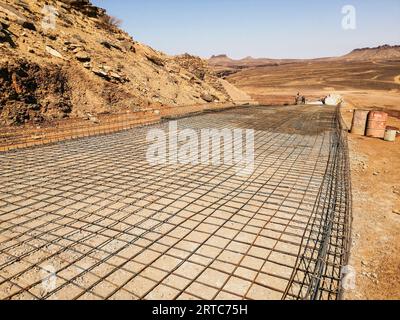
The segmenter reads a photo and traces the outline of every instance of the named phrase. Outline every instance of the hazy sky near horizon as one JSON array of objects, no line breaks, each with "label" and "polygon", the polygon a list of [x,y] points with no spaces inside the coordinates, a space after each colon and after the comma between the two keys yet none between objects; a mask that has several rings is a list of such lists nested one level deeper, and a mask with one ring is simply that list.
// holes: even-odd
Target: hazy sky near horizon
[{"label": "hazy sky near horizon", "polygon": [[[131,34],[134,39],[170,54],[190,53],[206,58],[214,54],[226,54],[236,59],[248,56],[276,58],[310,58],[343,55],[356,48],[386,44],[400,44],[400,0],[225,0],[92,0],[94,4],[106,9],[110,14],[123,20],[122,28]],[[342,25],[342,7],[350,4],[356,8],[356,30],[343,30]]]}]

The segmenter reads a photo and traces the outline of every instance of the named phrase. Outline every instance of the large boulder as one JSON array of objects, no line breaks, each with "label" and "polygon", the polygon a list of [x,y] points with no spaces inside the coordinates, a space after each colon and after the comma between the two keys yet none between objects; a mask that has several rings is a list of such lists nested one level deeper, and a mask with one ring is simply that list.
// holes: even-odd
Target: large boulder
[{"label": "large boulder", "polygon": [[202,93],[201,96],[202,99],[207,102],[210,103],[214,101],[214,97],[211,94],[207,93]]},{"label": "large boulder", "polygon": [[78,61],[83,62],[89,62],[91,61],[91,57],[84,51],[80,51],[78,52],[77,52],[75,56]]}]

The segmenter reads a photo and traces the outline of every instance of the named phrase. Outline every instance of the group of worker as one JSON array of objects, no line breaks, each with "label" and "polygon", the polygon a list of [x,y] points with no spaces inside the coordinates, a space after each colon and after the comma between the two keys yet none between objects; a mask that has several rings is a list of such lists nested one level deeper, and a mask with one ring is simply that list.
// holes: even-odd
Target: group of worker
[{"label": "group of worker", "polygon": [[306,103],[306,98],[305,96],[301,96],[299,92],[298,92],[295,99],[295,105],[301,105],[301,104],[305,105]]},{"label": "group of worker", "polygon": [[344,103],[344,100],[342,96],[338,94],[334,93],[329,94],[329,95],[322,98],[314,101],[310,100],[307,101],[305,96],[303,96],[298,92],[295,98],[295,105],[307,105],[305,104],[312,105],[319,105],[336,106],[340,105]]}]

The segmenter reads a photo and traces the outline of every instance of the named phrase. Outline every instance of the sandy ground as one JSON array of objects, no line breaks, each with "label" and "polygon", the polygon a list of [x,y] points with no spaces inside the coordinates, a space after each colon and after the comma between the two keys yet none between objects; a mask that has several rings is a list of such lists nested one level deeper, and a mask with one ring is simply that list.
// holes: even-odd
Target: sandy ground
[{"label": "sandy ground", "polygon": [[[382,140],[358,136],[349,134],[349,143],[352,173],[353,201],[353,246],[351,252],[350,265],[354,267],[357,273],[355,290],[345,293],[345,299],[400,299],[400,293],[400,197],[400,138],[394,143],[386,142]],[[350,128],[351,123],[353,106],[349,104],[343,111],[343,117]],[[400,128],[400,120],[392,117],[389,120],[389,124]]]}]

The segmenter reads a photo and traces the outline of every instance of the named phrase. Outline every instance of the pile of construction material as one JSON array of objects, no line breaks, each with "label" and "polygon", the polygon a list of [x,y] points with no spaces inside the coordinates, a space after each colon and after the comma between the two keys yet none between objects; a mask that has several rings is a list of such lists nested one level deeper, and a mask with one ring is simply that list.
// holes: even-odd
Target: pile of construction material
[{"label": "pile of construction material", "polygon": [[323,102],[325,105],[332,106],[337,106],[344,102],[343,97],[341,95],[337,94],[331,94],[324,98]]},{"label": "pile of construction material", "polygon": [[394,142],[396,138],[399,133],[399,129],[394,127],[387,126],[388,114],[384,112],[378,111],[359,110],[355,110],[352,123],[351,133],[353,134],[365,136],[375,138],[384,139],[385,141]]},{"label": "pile of construction material", "polygon": [[313,105],[324,106],[324,105],[331,106],[338,106],[344,103],[345,102],[343,97],[341,95],[337,94],[329,94],[329,95],[319,100],[315,101],[307,101],[308,106],[309,105]]}]

